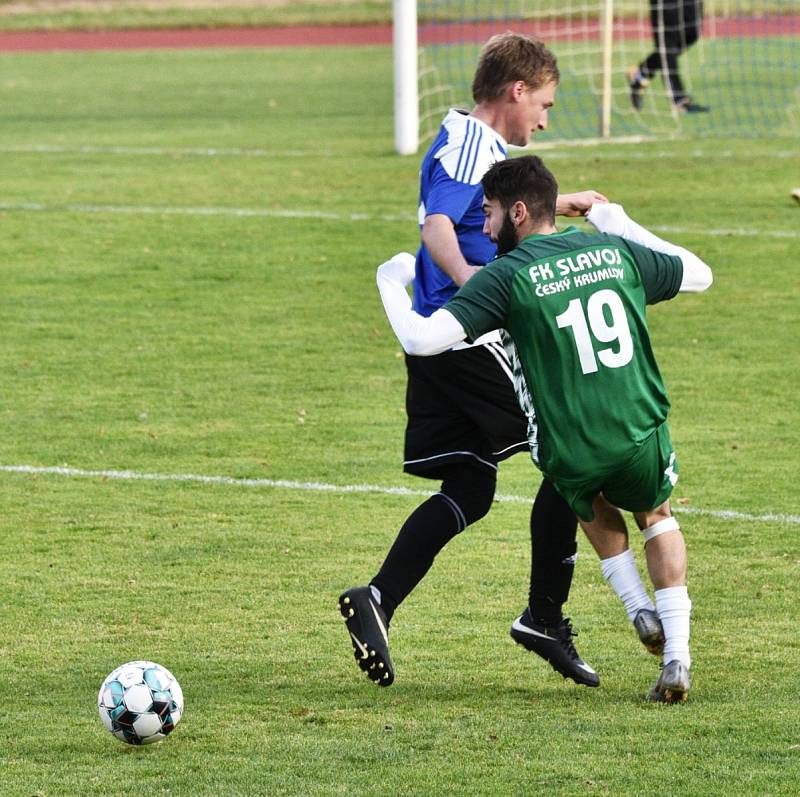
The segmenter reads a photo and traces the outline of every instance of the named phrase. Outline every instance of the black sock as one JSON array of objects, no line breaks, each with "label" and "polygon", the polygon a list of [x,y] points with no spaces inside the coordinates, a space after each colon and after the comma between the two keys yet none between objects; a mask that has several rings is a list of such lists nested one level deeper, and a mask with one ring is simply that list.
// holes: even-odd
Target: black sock
[{"label": "black sock", "polygon": [[563,618],[562,608],[569,595],[575,564],[577,525],[575,514],[549,480],[544,480],[535,499],[531,514],[531,533],[532,557],[529,606],[534,622],[549,627],[557,626]]},{"label": "black sock", "polygon": [[380,570],[370,583],[380,590],[382,607],[390,620],[396,608],[411,592],[427,573],[437,555],[454,536],[487,513],[493,499],[497,473],[492,469],[467,465],[454,465],[449,468],[439,493],[428,499],[411,514],[401,528]]},{"label": "black sock", "polygon": [[404,523],[380,570],[370,583],[380,590],[382,607],[390,620],[395,609],[414,588],[429,570],[436,555],[460,530],[452,508],[438,495],[434,495],[418,507]]}]

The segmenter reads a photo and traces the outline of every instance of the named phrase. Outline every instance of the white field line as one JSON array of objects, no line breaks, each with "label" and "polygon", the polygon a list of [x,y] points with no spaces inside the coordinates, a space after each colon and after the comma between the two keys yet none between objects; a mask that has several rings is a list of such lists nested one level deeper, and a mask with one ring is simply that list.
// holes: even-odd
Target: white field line
[{"label": "white field line", "polygon": [[[306,482],[260,478],[238,478],[214,475],[148,473],[126,470],[90,470],[58,466],[0,465],[0,472],[31,475],[52,475],[76,478],[94,478],[104,480],[170,482],[194,483],[240,487],[281,489],[342,494],[365,493],[415,497],[429,497],[433,491],[365,484],[338,485],[320,482]],[[800,525],[800,516],[774,513],[754,514],[730,510],[715,510],[675,505],[672,510],[677,514],[682,514],[713,517],[720,520],[759,523],[778,523]],[[495,500],[506,503],[531,504],[531,496],[507,495],[495,495]]]},{"label": "white field line", "polygon": [[[51,205],[37,202],[17,203],[0,202],[0,211],[91,214],[207,216],[220,217],[295,219],[342,221],[370,221],[416,223],[416,215],[408,213],[392,214],[374,214],[358,212],[345,213],[313,210],[224,207],[157,206],[141,205],[103,205],[72,203],[61,205]],[[800,239],[800,230],[768,230],[744,227],[734,228],[693,228],[664,225],[649,225],[651,231],[672,234],[719,237],[755,237],[785,239]]]},{"label": "white field line", "polygon": [[23,144],[19,145],[0,145],[0,153],[7,154],[71,154],[132,155],[144,156],[171,157],[193,156],[198,157],[233,157],[278,159],[283,158],[292,158],[331,157],[333,153],[316,150],[273,150],[254,148],[216,147],[179,147],[173,148],[163,147],[109,146],[90,145],[80,146],[68,146],[41,144]]},{"label": "white field line", "polygon": [[[694,148],[686,150],[675,149],[661,150],[634,150],[631,145],[648,143],[655,144],[659,143],[657,139],[633,138],[629,140],[614,140],[607,142],[596,139],[544,142],[533,141],[525,150],[533,153],[543,151],[543,160],[564,159],[586,156],[586,152],[574,153],[573,149],[584,150],[591,149],[591,158],[632,161],[636,160],[645,161],[680,159],[687,162],[692,159],[705,160],[716,158],[732,159],[739,157],[748,157],[742,151]],[[798,157],[797,150],[778,150],[758,154],[765,159],[793,159]]]},{"label": "white field line", "polygon": [[[334,157],[334,153],[317,150],[273,150],[261,148],[217,147],[153,147],[91,145],[71,146],[44,144],[0,145],[0,154],[87,154],[162,157],[213,157],[274,158]],[[575,154],[568,150],[594,148],[591,156],[607,159],[644,160],[679,159],[684,162],[689,159],[728,158],[742,157],[742,151],[696,148],[688,149],[670,149],[658,152],[637,150],[632,148],[631,144],[647,143],[648,139],[634,138],[628,141],[618,139],[610,142],[600,142],[596,139],[563,142],[533,142],[526,150],[547,152],[546,160],[573,158]],[[789,159],[798,157],[797,150],[779,150],[758,155],[762,158]]]},{"label": "white field line", "polygon": [[12,203],[0,202],[0,211],[27,212],[145,215],[165,215],[274,218],[285,219],[307,219],[341,221],[386,221],[417,222],[414,214],[376,215],[365,213],[348,213],[283,209],[223,207],[210,207],[127,205],[102,205],[75,203],[60,205],[49,205],[41,203]]}]

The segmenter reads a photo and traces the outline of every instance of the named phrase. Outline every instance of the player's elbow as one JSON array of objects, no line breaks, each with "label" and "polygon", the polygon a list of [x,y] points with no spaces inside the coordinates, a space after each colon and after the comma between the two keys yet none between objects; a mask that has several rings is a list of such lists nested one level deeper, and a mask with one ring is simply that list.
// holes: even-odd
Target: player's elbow
[{"label": "player's elbow", "polygon": [[711,268],[704,263],[701,263],[696,276],[695,282],[697,286],[696,289],[697,292],[703,292],[709,289],[713,283],[713,274]]},{"label": "player's elbow", "polygon": [[466,335],[462,326],[449,311],[443,308],[439,308],[429,317],[423,317],[412,313],[408,323],[404,324],[402,330],[394,329],[405,352],[410,355],[417,356],[429,356],[441,353],[451,348],[457,343],[465,339]]},{"label": "player's elbow", "polygon": [[[411,328],[406,330],[401,342],[404,350],[408,354],[414,356],[430,356],[441,353],[451,348],[454,343],[463,338],[437,330],[436,326],[432,323],[430,318],[425,318]],[[440,310],[436,312],[442,313],[447,311]]]},{"label": "player's elbow", "polygon": [[433,345],[427,336],[417,331],[416,331],[405,336],[402,342],[402,346],[406,354],[413,356],[430,356],[441,352],[443,350]]},{"label": "player's elbow", "polygon": [[711,268],[696,257],[690,260],[684,260],[684,274],[682,283],[680,288],[680,292],[688,292],[697,293],[706,291],[713,284],[713,274]]}]

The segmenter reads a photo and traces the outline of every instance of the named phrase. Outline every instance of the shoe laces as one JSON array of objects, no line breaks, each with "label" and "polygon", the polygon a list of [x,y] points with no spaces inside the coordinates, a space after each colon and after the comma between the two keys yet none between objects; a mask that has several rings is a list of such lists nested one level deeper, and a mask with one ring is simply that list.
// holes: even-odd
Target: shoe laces
[{"label": "shoe laces", "polygon": [[559,639],[561,639],[568,654],[572,659],[581,660],[572,642],[572,638],[578,636],[578,634],[572,627],[570,618],[564,618],[557,629]]}]

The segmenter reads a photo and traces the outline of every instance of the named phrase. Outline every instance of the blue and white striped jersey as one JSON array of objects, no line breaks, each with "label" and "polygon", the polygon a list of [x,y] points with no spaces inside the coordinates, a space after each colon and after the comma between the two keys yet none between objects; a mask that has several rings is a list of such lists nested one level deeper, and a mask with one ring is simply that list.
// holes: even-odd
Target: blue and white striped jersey
[{"label": "blue and white striped jersey", "polygon": [[[495,256],[495,246],[483,232],[484,215],[481,208],[483,199],[481,179],[492,164],[507,157],[507,146],[505,140],[486,124],[462,111],[453,109],[445,117],[438,135],[424,157],[420,172],[420,190],[419,221],[421,228],[426,216],[434,214],[446,215],[452,220],[461,250],[467,262],[473,265],[484,265]],[[458,291],[455,283],[437,267],[423,243],[417,253],[413,297],[413,310],[427,317],[445,304]]]}]

